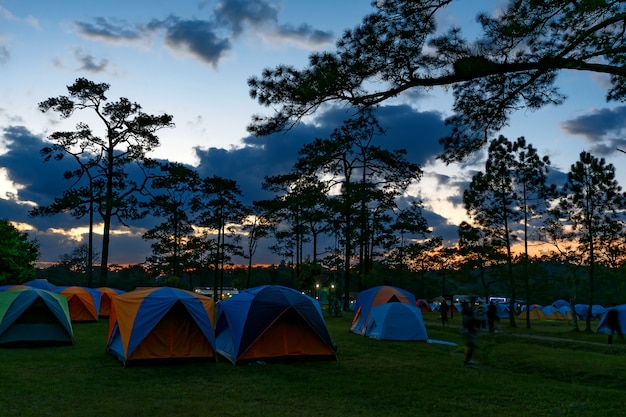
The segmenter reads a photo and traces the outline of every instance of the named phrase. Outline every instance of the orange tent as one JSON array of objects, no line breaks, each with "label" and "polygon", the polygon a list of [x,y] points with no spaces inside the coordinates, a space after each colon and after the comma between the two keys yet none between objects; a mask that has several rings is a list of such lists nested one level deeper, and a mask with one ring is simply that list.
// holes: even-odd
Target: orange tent
[{"label": "orange tent", "polygon": [[72,322],[85,322],[98,321],[101,295],[100,292],[94,289],[90,288],[76,286],[62,287],[55,291],[67,298],[70,312],[70,317]]},{"label": "orange tent", "polygon": [[527,315],[527,311],[524,311],[519,314],[519,318],[522,319],[526,319],[528,314],[528,317],[532,320],[542,320],[546,319],[546,316],[540,308],[533,308]]},{"label": "orange tent", "polygon": [[110,315],[111,299],[116,295],[125,293],[125,291],[108,287],[101,287],[96,289],[101,293],[100,307],[99,312],[99,317],[109,317]]},{"label": "orange tent", "polygon": [[214,333],[213,329],[214,303],[212,299],[187,290],[165,287],[155,287],[135,290],[112,297],[107,346],[108,352],[119,359],[124,365],[150,363],[166,360],[183,360],[216,359]]}]

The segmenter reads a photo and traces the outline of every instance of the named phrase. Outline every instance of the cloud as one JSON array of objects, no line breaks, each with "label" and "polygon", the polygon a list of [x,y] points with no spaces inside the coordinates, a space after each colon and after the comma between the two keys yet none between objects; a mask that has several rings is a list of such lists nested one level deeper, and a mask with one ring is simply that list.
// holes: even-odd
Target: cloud
[{"label": "cloud", "polygon": [[334,37],[333,32],[318,30],[307,24],[302,24],[296,27],[289,25],[281,25],[277,26],[276,34],[282,39],[298,41],[315,46],[327,44],[333,41]]},{"label": "cloud", "polygon": [[79,70],[91,73],[98,73],[106,71],[109,63],[108,59],[103,59],[96,63],[96,58],[92,55],[85,53],[82,50],[78,49],[74,53],[75,59],[81,64]]},{"label": "cloud", "polygon": [[[215,175],[236,180],[244,192],[244,197],[249,203],[255,200],[270,198],[270,194],[261,190],[261,183],[266,176],[290,173],[299,156],[298,152],[305,144],[310,143],[317,138],[328,138],[334,129],[341,126],[344,120],[351,116],[350,112],[340,108],[331,108],[317,117],[314,122],[298,124],[288,132],[277,133],[263,137],[250,136],[242,139],[243,148],[228,150],[213,148],[207,149],[195,148],[196,156],[199,161],[198,171],[202,176]],[[435,158],[442,149],[437,140],[447,131],[441,115],[435,112],[417,112],[407,105],[380,107],[374,114],[387,134],[376,138],[374,144],[388,150],[406,149],[408,161],[422,165]]]},{"label": "cloud", "polygon": [[[46,169],[32,169],[44,163],[40,153],[41,149],[46,145],[42,138],[33,134],[26,128],[22,126],[9,126],[1,132],[6,151],[0,158],[0,165],[6,169],[10,180],[15,183],[26,187],[20,191],[20,200],[33,201],[46,204],[52,201],[49,194],[60,188],[63,182],[63,172],[71,167],[70,162],[65,160],[47,164]],[[47,173],[42,176],[42,172]]]},{"label": "cloud", "polygon": [[230,29],[234,35],[239,35],[243,31],[245,26],[260,27],[267,25],[276,25],[278,18],[278,9],[266,2],[261,0],[223,0],[218,3],[214,9],[215,20],[221,25]]},{"label": "cloud", "polygon": [[117,43],[123,41],[136,41],[142,39],[142,32],[137,28],[122,20],[117,20],[111,21],[101,17],[95,19],[95,23],[79,22],[75,22],[80,34],[86,38],[94,40],[98,40]]},{"label": "cloud", "polygon": [[92,22],[75,22],[79,34],[88,39],[114,43],[135,43],[149,39],[157,34],[163,33],[165,45],[175,53],[183,52],[213,66],[217,66],[221,59],[231,50],[234,40],[249,30],[268,38],[290,41],[308,46],[317,46],[333,42],[333,32],[316,29],[307,24],[294,25],[288,24],[279,24],[278,19],[279,9],[264,0],[223,0],[217,4],[213,10],[213,15],[206,19],[186,19],[172,14],[163,19],[153,19],[146,23],[131,24],[123,20],[98,17]]},{"label": "cloud", "polygon": [[329,43],[333,41],[333,32],[318,30],[307,24],[301,24],[297,26],[289,24],[279,24],[278,19],[279,9],[262,0],[225,0],[218,3],[213,11],[217,22],[224,27],[230,29],[235,36],[239,36],[248,26],[268,35],[283,40],[288,40],[314,45],[320,45]]},{"label": "cloud", "polygon": [[581,136],[594,145],[590,150],[590,152],[601,155],[606,155],[615,152],[617,147],[624,146],[625,142],[623,138],[626,132],[626,106],[618,106],[613,108],[608,108],[598,109],[570,120],[565,121],[561,123],[562,130],[569,134]]},{"label": "cloud", "polygon": [[205,62],[216,65],[219,61],[231,48],[231,44],[229,40],[218,35],[214,24],[210,22],[201,20],[182,20],[170,15],[169,20],[161,22],[154,21],[148,26],[153,29],[160,27],[165,29],[165,40],[166,46],[175,51],[183,50]]},{"label": "cloud", "polygon": [[15,16],[8,10],[0,5],[0,17],[7,20],[11,20],[15,19]]},{"label": "cloud", "polygon": [[10,58],[10,53],[8,49],[5,45],[0,44],[0,64],[4,64],[8,62]]}]

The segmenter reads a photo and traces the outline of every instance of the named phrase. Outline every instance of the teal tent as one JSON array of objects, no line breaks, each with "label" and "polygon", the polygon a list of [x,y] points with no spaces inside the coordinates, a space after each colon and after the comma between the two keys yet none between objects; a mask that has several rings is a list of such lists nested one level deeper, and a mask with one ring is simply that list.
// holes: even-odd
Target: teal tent
[{"label": "teal tent", "polygon": [[371,309],[366,329],[364,336],[384,340],[411,341],[428,341],[428,336],[420,308],[414,305],[393,302],[376,306]]},{"label": "teal tent", "polygon": [[29,288],[0,292],[0,346],[32,346],[73,344],[73,330],[71,324],[67,299],[61,295],[49,291],[36,288]]}]

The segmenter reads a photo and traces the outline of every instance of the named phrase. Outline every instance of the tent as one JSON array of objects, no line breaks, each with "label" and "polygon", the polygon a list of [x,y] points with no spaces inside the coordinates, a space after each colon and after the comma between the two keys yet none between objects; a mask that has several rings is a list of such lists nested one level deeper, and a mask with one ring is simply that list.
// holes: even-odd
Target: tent
[{"label": "tent", "polygon": [[34,280],[28,281],[23,283],[22,285],[27,286],[33,288],[43,289],[49,291],[55,291],[58,287],[55,285],[51,283],[46,279],[36,279]]},{"label": "tent", "polygon": [[375,306],[371,309],[364,336],[384,340],[413,341],[427,341],[428,337],[421,311],[418,307],[412,305],[392,302]]},{"label": "tent", "polygon": [[363,335],[366,333],[367,325],[371,309],[378,305],[393,302],[408,304],[415,306],[416,302],[414,295],[405,290],[391,286],[376,286],[360,292],[357,297],[355,308],[355,312],[352,319],[351,331],[355,333]]},{"label": "tent", "polygon": [[558,299],[552,303],[552,306],[556,308],[557,309],[559,309],[565,306],[570,307],[570,311],[571,309],[570,302],[567,301],[562,299]]},{"label": "tent", "polygon": [[22,285],[11,284],[9,285],[4,285],[0,286],[0,291],[5,291],[21,289],[26,289],[33,288],[28,286]]},{"label": "tent", "polygon": [[565,318],[563,319],[571,320],[573,319],[573,315],[571,307],[568,305],[560,307],[557,309],[560,314]]},{"label": "tent", "polygon": [[139,289],[112,297],[107,344],[107,349],[110,354],[116,357],[126,366],[130,365],[188,360],[216,360],[213,326],[214,303],[211,298],[185,290],[167,287]]},{"label": "tent", "polygon": [[[536,309],[537,309],[541,310],[543,307],[542,305],[538,304],[530,304],[528,307],[531,312]],[[525,313],[527,306],[526,304],[521,304],[520,307],[520,311]]]},{"label": "tent", "polygon": [[100,302],[101,296],[100,292],[94,289],[76,286],[72,286],[70,287],[61,287],[56,290],[55,291],[67,298],[72,322],[89,322],[98,321],[98,314],[100,307]]},{"label": "tent", "polygon": [[508,319],[510,315],[509,313],[510,309],[509,304],[507,303],[500,303],[494,302],[494,306],[496,307],[496,314],[499,319]]},{"label": "tent", "polygon": [[217,321],[215,329],[217,352],[233,364],[286,360],[336,360],[336,353],[326,326],[319,303],[313,298],[293,289],[277,285],[265,285],[245,290],[234,296],[219,303]]},{"label": "tent", "polygon": [[[529,318],[532,320],[541,320],[546,319],[546,317],[541,308],[532,308],[528,313]],[[527,313],[526,311],[522,311],[519,315],[520,320],[521,319],[526,319],[527,317]]]},{"label": "tent", "polygon": [[69,315],[68,301],[62,296],[49,291],[32,288],[0,292],[0,346],[29,346],[52,345],[73,345],[73,331]]},{"label": "tent", "polygon": [[[586,320],[587,313],[589,310],[589,304],[575,304],[575,312],[580,320]],[[600,305],[592,305],[591,314],[591,319],[596,319],[605,314],[606,308]]]},{"label": "tent", "polygon": [[618,314],[618,318],[622,331],[626,333],[626,304],[622,304],[614,307],[606,308],[602,314],[598,323],[597,330],[595,330],[599,333],[608,334],[612,333],[606,322],[607,312],[612,309],[617,310]]},{"label": "tent", "polygon": [[572,319],[571,309],[569,305],[558,308],[554,307],[554,304],[545,306],[540,310],[545,314],[545,319],[554,320],[568,320]]},{"label": "tent", "polygon": [[423,299],[418,299],[416,302],[417,307],[423,312],[428,312],[432,311],[432,308],[430,304],[427,300]]},{"label": "tent", "polygon": [[97,289],[101,295],[99,313],[99,317],[109,317],[110,313],[111,299],[116,295],[125,293],[125,291],[113,288],[107,287],[101,287]]}]

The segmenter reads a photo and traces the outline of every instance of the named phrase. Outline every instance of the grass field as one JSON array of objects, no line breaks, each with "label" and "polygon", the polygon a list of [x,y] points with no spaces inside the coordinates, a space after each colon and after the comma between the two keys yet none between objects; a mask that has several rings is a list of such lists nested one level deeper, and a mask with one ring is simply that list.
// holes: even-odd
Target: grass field
[{"label": "grass field", "polygon": [[333,341],[338,347],[338,361],[234,366],[224,360],[189,364],[123,368],[121,363],[105,352],[107,321],[74,325],[75,341],[74,346],[25,349],[17,348],[0,349],[0,416],[114,416],[118,417],[205,416],[312,416],[532,416],[575,415],[596,417],[625,415],[624,394],[626,387],[626,345],[621,339],[612,347],[606,346],[606,335],[572,332],[567,322],[534,322],[531,329],[503,329],[499,334],[481,333],[477,369],[462,368],[463,340],[458,327],[460,317],[455,316],[450,327],[444,329],[438,324],[436,313],[424,313],[430,338],[458,343],[458,347],[434,343],[377,341],[349,333],[351,316],[326,319]]}]

